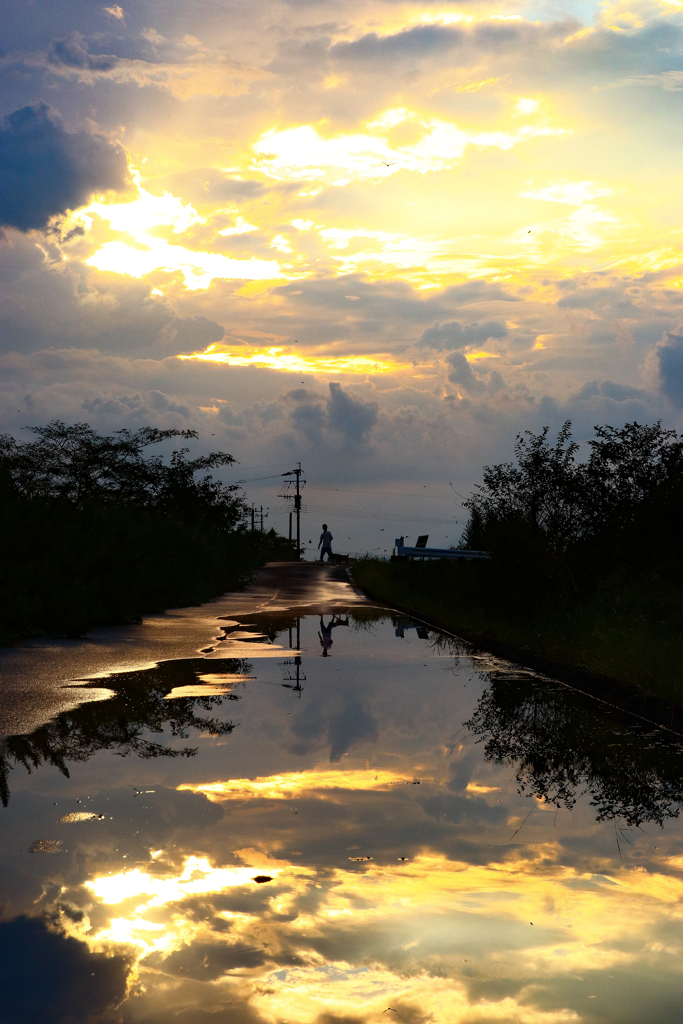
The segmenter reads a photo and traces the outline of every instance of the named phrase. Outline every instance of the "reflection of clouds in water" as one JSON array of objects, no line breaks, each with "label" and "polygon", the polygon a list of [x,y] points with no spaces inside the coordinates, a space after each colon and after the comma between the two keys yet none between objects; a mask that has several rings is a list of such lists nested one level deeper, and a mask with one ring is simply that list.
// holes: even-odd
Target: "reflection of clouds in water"
[{"label": "reflection of clouds in water", "polygon": [[210,800],[261,798],[259,799],[285,799],[326,789],[367,790],[381,790],[397,784],[407,783],[411,777],[403,773],[377,769],[326,770],[316,769],[253,779],[233,779],[222,782],[198,784],[184,784],[178,787],[181,791],[187,790],[204,793]]},{"label": "reflection of clouds in water", "polygon": [[329,744],[330,750],[330,762],[336,762],[351,749],[364,743],[376,742],[378,735],[378,727],[376,719],[362,695],[355,687],[344,690],[340,695],[337,706],[309,717],[296,719],[290,727],[294,739],[288,742],[288,751],[298,754],[309,753]]},{"label": "reflection of clouds in water", "polygon": [[[654,943],[666,941],[672,953],[681,949],[683,879],[662,874],[648,876],[639,869],[625,869],[614,879],[561,867],[556,846],[548,843],[513,852],[509,859],[478,866],[427,854],[406,865],[375,865],[320,874],[281,862],[267,872],[278,877],[268,893],[246,880],[253,867],[223,869],[189,858],[180,875],[150,882],[167,890],[169,901],[160,909],[158,897],[140,890],[125,918],[126,899],[112,909],[116,928],[125,919],[146,939],[134,1006],[144,1010],[143,1020],[156,1019],[172,978],[179,1005],[229,1010],[237,1000],[269,1021],[286,1019],[312,1023],[325,1013],[366,1018],[397,1002],[407,1020],[427,1007],[434,1018],[449,1007],[446,1019],[499,1020],[560,1022],[575,1019],[570,1011],[591,993],[576,983],[579,975],[645,973]],[[102,929],[90,941],[94,943],[112,933]]]},{"label": "reflection of clouds in water", "polygon": [[[101,751],[76,777],[95,781],[79,805],[19,790],[6,813],[17,849],[41,836],[64,840],[65,851],[48,858],[0,850],[5,885],[22,894],[8,912],[45,913],[92,950],[132,951],[137,964],[129,976],[131,995],[116,1013],[127,1024],[345,1024],[394,1018],[381,1012],[392,1005],[401,1022],[563,1024],[673,1019],[682,948],[683,860],[679,860],[680,830],[675,821],[655,840],[641,833],[620,861],[612,826],[598,825],[587,799],[555,821],[555,808],[519,795],[512,765],[486,759],[487,748],[461,730],[481,693],[474,670],[464,659],[454,676],[448,654],[427,651],[424,642],[398,643],[388,620],[368,633],[344,635],[345,649],[312,671],[300,701],[279,684],[244,687],[239,727],[223,742],[202,736],[201,757],[191,761],[120,761]],[[530,737],[527,690],[497,677],[498,706],[480,702],[500,739],[514,740],[520,758]],[[582,713],[576,718],[553,696],[541,714],[557,750],[561,732],[575,752],[580,738],[605,737]],[[644,739],[623,737],[636,767],[671,767]],[[157,682],[158,708],[176,704],[163,698],[173,685],[192,685],[186,664],[181,678],[140,677],[145,703],[150,679]],[[620,747],[594,753],[591,763],[604,772],[624,754]],[[68,813],[107,813],[98,823],[58,823]],[[113,770],[127,783],[98,791],[95,783]],[[507,840],[534,810],[512,843]],[[75,1009],[72,1024],[88,1020]],[[258,666],[259,679],[273,670]],[[330,764],[328,749],[342,759]]]},{"label": "reflection of clouds in water", "polygon": [[126,955],[106,955],[102,952],[92,952],[85,943],[61,935],[50,929],[44,921],[20,916],[12,921],[0,923],[0,989],[2,996],[0,1019],[4,1024],[68,1024],[87,1020],[118,1005],[124,999],[131,960]]}]

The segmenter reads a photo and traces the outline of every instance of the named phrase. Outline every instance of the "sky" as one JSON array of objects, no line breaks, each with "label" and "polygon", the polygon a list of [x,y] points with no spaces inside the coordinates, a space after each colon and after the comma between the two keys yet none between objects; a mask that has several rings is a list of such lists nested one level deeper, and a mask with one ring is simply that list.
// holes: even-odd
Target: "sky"
[{"label": "sky", "polygon": [[318,519],[329,520],[341,549],[389,551],[395,535],[429,532],[434,542],[454,542],[467,517],[460,503],[481,477],[481,466],[510,459],[516,433],[571,423],[582,442],[597,423],[653,422],[683,428],[683,225],[680,180],[683,14],[679,2],[409,1],[397,0],[195,0],[141,0],[108,6],[88,0],[4,0],[0,73],[0,430],[27,438],[26,428],[57,418],[107,432],[146,425],[197,430],[194,450],[227,450],[240,462],[225,479],[247,479],[246,498],[270,510],[267,524],[286,530],[286,503],[273,476],[302,462],[307,480],[305,538],[317,543]]}]

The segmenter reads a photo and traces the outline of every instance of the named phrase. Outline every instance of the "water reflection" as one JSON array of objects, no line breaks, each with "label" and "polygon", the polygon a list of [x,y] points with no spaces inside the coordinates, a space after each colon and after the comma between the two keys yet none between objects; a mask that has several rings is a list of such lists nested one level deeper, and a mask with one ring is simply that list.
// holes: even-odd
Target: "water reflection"
[{"label": "water reflection", "polygon": [[229,689],[248,675],[249,664],[240,659],[223,659],[211,662],[211,673],[207,673],[207,660],[198,659],[164,662],[144,669],[120,673],[106,680],[113,695],[108,700],[83,704],[62,714],[30,734],[6,737],[0,749],[0,797],[5,808],[10,797],[9,781],[11,768],[21,765],[30,772],[44,765],[52,765],[68,777],[70,763],[88,761],[97,751],[110,750],[123,757],[134,755],[141,758],[194,756],[197,752],[197,747],[178,747],[149,738],[166,732],[174,739],[186,739],[190,730],[204,731],[213,736],[225,735],[233,730],[234,723],[199,714],[199,710],[214,711],[226,700],[241,699]]},{"label": "water reflection", "polygon": [[333,643],[332,634],[333,629],[340,626],[349,626],[348,614],[345,618],[334,614],[326,625],[322,614],[320,617],[320,629],[318,633],[320,644],[322,648],[322,656],[326,657],[330,655]]},{"label": "water reflection", "polygon": [[649,821],[661,825],[667,817],[678,817],[683,800],[682,743],[679,736],[549,683],[524,672],[487,672],[489,686],[480,697],[472,718],[464,724],[483,741],[486,760],[514,766],[519,789],[558,807],[573,808],[579,793],[588,792],[598,821],[613,820],[637,827]]},{"label": "water reflection", "polygon": [[[18,773],[0,850],[0,903],[6,907],[0,930],[0,984],[12,988],[11,1016],[0,1006],[0,1021],[149,1024],[276,1024],[357,1024],[368,1021],[553,1024],[677,1020],[683,940],[683,865],[676,766],[679,747],[634,722],[526,675],[463,657],[398,617],[337,611],[333,657],[321,657],[321,618],[270,617],[230,624],[207,656],[107,678],[115,697],[62,715],[60,743],[73,733],[70,781],[46,764],[28,779]],[[664,822],[654,838],[635,828],[619,851],[612,818],[624,823]],[[146,741],[177,753],[189,742],[195,758],[146,756]],[[26,852],[35,841],[60,843],[61,852],[36,856]],[[7,963],[30,962],[14,979],[2,964]],[[96,746],[96,708],[102,717],[102,745]],[[251,646],[250,657],[223,657]],[[45,968],[54,958],[60,977]]]}]

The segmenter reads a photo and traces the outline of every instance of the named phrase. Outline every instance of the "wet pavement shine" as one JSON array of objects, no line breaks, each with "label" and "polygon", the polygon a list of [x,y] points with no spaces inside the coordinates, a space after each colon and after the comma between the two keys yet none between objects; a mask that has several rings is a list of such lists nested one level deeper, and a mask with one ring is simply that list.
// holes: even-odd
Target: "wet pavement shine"
[{"label": "wet pavement shine", "polygon": [[344,571],[309,565],[269,565],[249,590],[207,605],[152,617],[137,627],[93,630],[84,641],[40,641],[0,652],[0,830],[0,1024],[228,1024],[356,1024],[394,1020],[403,1024],[580,1024],[681,1021],[683,921],[682,737],[369,603],[354,589]]}]

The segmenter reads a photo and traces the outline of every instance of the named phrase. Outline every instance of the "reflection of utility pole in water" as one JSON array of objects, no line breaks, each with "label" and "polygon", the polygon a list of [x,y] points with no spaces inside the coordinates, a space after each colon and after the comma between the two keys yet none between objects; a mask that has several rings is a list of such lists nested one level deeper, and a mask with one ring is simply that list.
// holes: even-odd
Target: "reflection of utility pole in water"
[{"label": "reflection of utility pole in water", "polygon": [[[302,668],[302,659],[298,652],[293,660],[288,660],[282,663],[282,667],[287,671],[284,677],[288,682],[281,684],[285,687],[289,688],[298,693],[300,698],[303,689],[302,682],[307,680]],[[296,651],[300,651],[300,618],[297,617],[296,624]],[[292,650],[293,642],[293,629],[290,624],[289,631],[289,646]],[[295,685],[288,685],[292,681]]]}]

